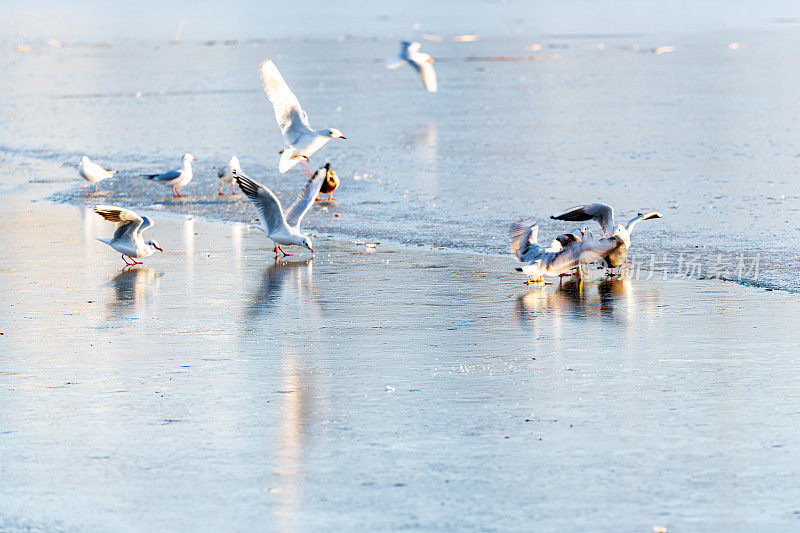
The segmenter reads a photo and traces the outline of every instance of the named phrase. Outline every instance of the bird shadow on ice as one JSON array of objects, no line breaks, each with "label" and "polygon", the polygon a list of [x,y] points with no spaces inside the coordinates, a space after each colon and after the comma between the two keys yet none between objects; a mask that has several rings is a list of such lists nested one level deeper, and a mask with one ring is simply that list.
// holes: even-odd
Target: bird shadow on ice
[{"label": "bird shadow on ice", "polygon": [[308,259],[301,261],[278,261],[266,268],[260,280],[256,285],[255,295],[245,311],[248,318],[253,319],[273,314],[278,310],[288,317],[292,315],[302,316],[309,314],[316,314],[318,308],[310,298],[313,294],[312,259]]},{"label": "bird shadow on ice", "polygon": [[632,320],[640,303],[645,302],[649,307],[660,302],[660,292],[654,289],[643,292],[637,289],[633,280],[625,278],[605,278],[595,281],[587,281],[573,280],[565,281],[562,285],[548,286],[532,290],[517,298],[515,310],[520,323],[533,323],[539,320],[560,320],[564,318],[581,319],[595,319],[606,320],[618,323],[626,323]]},{"label": "bird shadow on ice", "polygon": [[128,314],[136,310],[149,296],[157,284],[158,275],[155,270],[147,267],[135,267],[124,269],[111,278],[110,283],[114,289],[113,298],[108,301],[108,311],[110,316],[122,314]]}]

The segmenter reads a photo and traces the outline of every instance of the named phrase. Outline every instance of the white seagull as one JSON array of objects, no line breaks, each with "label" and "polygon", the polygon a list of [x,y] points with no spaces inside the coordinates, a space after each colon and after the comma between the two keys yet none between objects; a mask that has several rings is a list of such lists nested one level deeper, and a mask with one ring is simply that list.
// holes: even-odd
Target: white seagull
[{"label": "white seagull", "polygon": [[79,170],[79,175],[89,182],[80,189],[84,189],[94,182],[95,186],[93,193],[97,193],[97,188],[100,181],[113,177],[118,171],[110,171],[91,161],[88,157],[84,155],[76,166]]},{"label": "white seagull", "polygon": [[240,188],[252,202],[259,216],[262,226],[255,226],[264,232],[275,244],[273,251],[277,255],[279,251],[285,256],[292,255],[283,251],[280,245],[291,245],[302,246],[308,249],[313,253],[313,247],[310,237],[300,232],[299,226],[305,214],[309,211],[315,200],[325,179],[326,170],[323,166],[307,183],[292,205],[284,212],[280,201],[270,189],[246,176],[243,172],[234,170],[234,176]]},{"label": "white seagull", "polygon": [[174,197],[182,197],[177,188],[187,185],[193,179],[192,162],[197,160],[191,153],[185,153],[182,159],[182,166],[161,174],[152,174],[144,175],[147,179],[161,183],[167,186],[171,187]]},{"label": "white seagull", "polygon": [[272,61],[268,59],[261,63],[259,68],[264,91],[273,106],[276,119],[287,147],[280,152],[279,172],[284,173],[291,169],[299,162],[303,167],[308,178],[313,175],[305,163],[311,155],[321,148],[332,138],[346,139],[340,130],[334,128],[317,130],[312,129],[309,124],[308,116]]},{"label": "white seagull", "polygon": [[221,181],[218,195],[224,195],[223,188],[225,183],[231,183],[232,194],[235,194],[233,170],[241,171],[241,169],[238,157],[234,155],[225,167],[221,168],[213,167]]},{"label": "white seagull", "polygon": [[594,220],[600,225],[604,238],[597,239],[585,236],[583,240],[583,249],[599,256],[607,268],[617,268],[626,262],[628,253],[631,243],[631,234],[634,227],[639,221],[663,217],[660,212],[641,213],[629,220],[625,226],[619,225],[615,226],[613,208],[607,204],[593,203],[574,207],[560,214],[551,216],[551,220],[580,221]]},{"label": "white seagull", "polygon": [[389,69],[396,69],[406,64],[408,64],[417,71],[427,91],[433,93],[437,93],[437,80],[435,71],[433,66],[434,60],[429,54],[420,52],[421,44],[417,42],[402,41],[401,46],[401,51],[399,55],[390,59],[386,66]]},{"label": "white seagull", "polygon": [[581,237],[572,232],[560,235],[546,248],[538,243],[538,223],[526,219],[514,223],[511,228],[511,250],[518,260],[527,264],[516,269],[528,275],[528,284],[544,284],[543,276],[561,276],[575,268],[579,268],[582,263],[590,262],[590,256],[595,261],[600,258],[583,250]]},{"label": "white seagull", "polygon": [[[107,244],[122,254],[123,261],[129,266],[142,263],[133,258],[150,257],[156,250],[163,251],[156,241],[150,240],[145,242],[142,237],[142,232],[155,224],[147,217],[139,215],[131,210],[109,205],[99,205],[95,207],[95,212],[107,220],[117,223],[113,237],[109,239],[98,238],[96,239]],[[126,256],[131,259],[131,263],[127,261]]]}]

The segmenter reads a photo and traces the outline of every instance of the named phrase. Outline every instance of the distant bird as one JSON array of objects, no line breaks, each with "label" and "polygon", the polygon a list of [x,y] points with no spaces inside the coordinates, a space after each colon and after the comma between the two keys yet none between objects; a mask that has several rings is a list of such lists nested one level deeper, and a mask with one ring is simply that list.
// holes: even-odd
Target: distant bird
[{"label": "distant bird", "polygon": [[606,267],[612,269],[620,266],[626,262],[628,253],[631,243],[631,234],[634,227],[639,221],[663,217],[660,212],[641,213],[629,220],[625,226],[619,225],[615,226],[613,208],[606,204],[594,203],[571,208],[561,214],[550,216],[551,220],[580,221],[594,220],[600,225],[604,238],[597,239],[584,236],[583,247],[585,251],[598,255]]},{"label": "distant bird", "polygon": [[[575,268],[579,268],[583,262],[590,262],[583,249],[581,237],[572,233],[562,234],[546,248],[538,243],[538,224],[528,219],[516,222],[511,228],[511,246],[512,252],[518,260],[527,264],[516,269],[528,275],[528,284],[544,284],[543,276],[560,276]],[[594,260],[600,259],[596,256]]]},{"label": "distant bird", "polygon": [[302,246],[314,253],[310,237],[300,232],[299,226],[303,218],[313,204],[324,182],[326,173],[324,166],[309,180],[292,205],[284,212],[281,203],[271,190],[237,170],[232,171],[240,188],[251,201],[255,207],[262,225],[258,226],[275,245],[273,252],[277,255],[279,251],[285,256],[292,255],[283,251],[280,245],[291,245]]},{"label": "distant bird", "polygon": [[[316,201],[334,201],[333,192],[340,186],[340,180],[337,174],[333,170],[329,162],[324,165],[325,173],[325,179],[320,190],[321,193],[328,193],[329,197],[324,200],[317,195]],[[322,168],[318,170],[318,172],[322,170]]]},{"label": "distant bird", "polygon": [[84,189],[94,182],[95,186],[93,193],[97,193],[98,185],[100,181],[113,177],[118,171],[110,171],[91,161],[88,157],[84,155],[76,166],[78,169],[80,176],[90,183],[85,185],[80,189]]},{"label": "distant bird", "polygon": [[230,183],[232,191],[231,194],[235,194],[233,171],[234,169],[240,171],[241,169],[238,157],[233,155],[226,166],[222,168],[213,167],[221,181],[218,195],[224,195],[223,188],[225,183]]},{"label": "distant bird", "polygon": [[[111,239],[96,238],[98,240],[107,244],[122,254],[122,258],[128,266],[142,263],[133,258],[150,257],[156,250],[164,252],[155,240],[143,241],[142,232],[155,224],[147,217],[141,216],[131,210],[109,205],[99,205],[95,207],[95,212],[107,220],[116,223],[116,229]],[[130,264],[125,256],[131,259]]]},{"label": "distant bird", "polygon": [[144,175],[147,179],[161,183],[167,186],[171,187],[174,197],[179,197],[183,196],[178,192],[178,187],[182,187],[188,184],[193,179],[192,162],[197,160],[191,153],[185,153],[182,159],[182,167],[177,168],[161,174],[152,174]]},{"label": "distant bird", "polygon": [[276,119],[287,147],[280,152],[279,172],[284,173],[291,169],[299,162],[303,167],[307,177],[313,176],[306,164],[310,156],[325,145],[330,139],[337,138],[346,139],[339,129],[327,129],[315,130],[310,127],[306,112],[302,109],[298,100],[284,80],[277,68],[271,60],[265,60],[259,67],[264,91],[273,106]]},{"label": "distant bird", "polygon": [[435,71],[433,66],[434,60],[429,54],[420,52],[421,44],[418,42],[402,41],[401,46],[401,51],[399,55],[390,59],[386,66],[389,69],[396,69],[406,64],[408,64],[417,71],[427,91],[433,93],[437,93],[437,80]]}]

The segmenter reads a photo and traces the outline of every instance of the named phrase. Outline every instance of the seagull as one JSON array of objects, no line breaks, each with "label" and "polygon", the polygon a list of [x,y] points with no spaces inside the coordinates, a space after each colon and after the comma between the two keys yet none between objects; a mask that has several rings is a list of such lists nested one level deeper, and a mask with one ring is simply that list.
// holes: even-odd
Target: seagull
[{"label": "seagull", "polygon": [[639,221],[663,217],[660,212],[641,213],[629,220],[625,226],[619,225],[615,226],[613,208],[606,204],[594,203],[571,208],[560,214],[549,217],[554,220],[577,221],[595,220],[600,225],[604,238],[597,239],[584,236],[583,243],[583,248],[599,256],[607,268],[617,268],[626,262],[628,253],[631,243],[631,234],[634,227]]},{"label": "seagull", "polygon": [[329,197],[324,200],[318,196],[315,200],[318,201],[334,201],[333,192],[340,186],[340,180],[337,174],[333,170],[330,163],[326,163],[324,167],[317,171],[325,170],[325,179],[320,190],[321,193],[328,193]]},{"label": "seagull", "polygon": [[401,44],[401,51],[399,55],[390,59],[386,66],[389,69],[397,69],[405,64],[409,64],[418,72],[425,87],[428,92],[433,93],[437,93],[437,83],[436,74],[433,66],[434,60],[429,54],[420,52],[421,44],[418,42],[403,41]]},{"label": "seagull", "polygon": [[277,255],[279,251],[285,256],[293,255],[283,251],[280,245],[293,245],[302,246],[314,253],[310,237],[300,232],[299,226],[303,218],[313,204],[325,179],[325,167],[321,167],[306,184],[293,204],[284,212],[279,200],[270,189],[250,178],[237,169],[232,172],[240,188],[253,204],[259,216],[262,225],[256,227],[264,232],[275,244],[273,251]]},{"label": "seagull", "polygon": [[[141,216],[131,210],[109,205],[99,205],[95,207],[95,212],[107,220],[117,223],[113,237],[109,239],[98,238],[96,239],[107,244],[122,254],[122,258],[128,266],[142,263],[133,258],[150,257],[156,250],[164,252],[155,240],[143,241],[142,232],[155,224],[147,217]],[[133,261],[129,263],[126,256]]]},{"label": "seagull", "polygon": [[92,193],[97,193],[97,188],[100,181],[113,177],[118,171],[110,171],[91,161],[88,157],[84,155],[76,166],[79,170],[79,175],[89,182],[80,189],[84,189],[90,185],[90,183],[94,183],[95,187]]},{"label": "seagull", "polygon": [[221,181],[218,195],[224,195],[223,188],[225,183],[230,183],[232,190],[231,194],[235,194],[234,180],[232,171],[235,169],[241,171],[240,163],[237,156],[233,155],[225,167],[221,168],[213,167]]},{"label": "seagull", "polygon": [[[516,258],[526,264],[516,269],[528,275],[528,284],[545,284],[542,276],[561,276],[571,270],[580,267],[581,263],[589,262],[586,252],[583,248],[581,238],[573,233],[562,234],[546,248],[538,243],[538,223],[532,222],[529,218],[514,223],[511,228],[511,249]],[[599,256],[593,259],[598,260]]]},{"label": "seagull", "polygon": [[182,197],[177,188],[188,184],[193,179],[192,162],[197,160],[191,153],[185,153],[182,159],[182,167],[160,174],[149,174],[144,176],[148,179],[155,181],[171,187],[174,197]]},{"label": "seagull", "polygon": [[321,148],[332,138],[347,139],[340,130],[334,128],[328,129],[315,130],[310,127],[307,114],[301,107],[297,98],[293,93],[272,61],[268,59],[261,63],[259,68],[264,91],[273,106],[276,119],[287,147],[280,152],[279,172],[284,173],[291,169],[299,162],[303,167],[307,177],[312,178],[312,174],[305,163],[311,155]]}]

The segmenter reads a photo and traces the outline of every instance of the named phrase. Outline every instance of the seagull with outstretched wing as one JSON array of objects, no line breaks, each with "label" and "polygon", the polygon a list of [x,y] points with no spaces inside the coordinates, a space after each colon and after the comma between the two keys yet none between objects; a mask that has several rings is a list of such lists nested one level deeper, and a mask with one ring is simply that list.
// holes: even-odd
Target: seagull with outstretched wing
[{"label": "seagull with outstretched wing", "polygon": [[639,221],[660,218],[664,216],[659,212],[640,213],[628,221],[626,225],[615,225],[613,208],[606,204],[594,203],[571,208],[560,214],[551,216],[550,219],[569,221],[585,221],[594,220],[599,224],[603,234],[603,238],[595,239],[584,236],[583,243],[584,250],[598,256],[605,266],[612,269],[620,266],[626,262],[629,249],[631,245],[631,234],[634,227]]},{"label": "seagull with outstretched wing", "polygon": [[[98,238],[96,239],[107,244],[122,254],[123,261],[129,266],[142,263],[134,258],[150,257],[156,250],[164,252],[155,240],[150,240],[145,242],[141,233],[155,224],[147,217],[139,215],[132,210],[108,205],[99,205],[95,207],[95,212],[107,220],[116,223],[116,227],[113,237],[109,239]],[[133,261],[129,263],[126,256]]]},{"label": "seagull with outstretched wing", "polygon": [[282,133],[286,148],[280,152],[279,173],[285,173],[300,162],[309,178],[313,176],[306,163],[311,155],[323,147],[331,139],[336,138],[347,139],[340,130],[333,128],[317,130],[311,128],[306,112],[302,108],[298,100],[272,61],[268,59],[261,63],[259,69],[264,91],[273,107],[276,119]]},{"label": "seagull with outstretched wing", "polygon": [[399,55],[389,60],[385,66],[389,69],[396,69],[406,64],[410,65],[420,76],[422,82],[428,92],[432,93],[436,93],[438,89],[436,73],[433,66],[434,60],[429,54],[420,52],[421,44],[418,42],[403,41],[401,44],[401,51]]},{"label": "seagull with outstretched wing", "polygon": [[299,226],[303,218],[314,203],[325,180],[327,170],[323,166],[309,180],[292,205],[284,212],[280,201],[271,190],[262,184],[250,178],[240,171],[234,169],[233,174],[240,188],[253,204],[259,217],[261,225],[256,227],[264,232],[267,237],[275,243],[273,251],[277,255],[279,251],[285,256],[292,255],[284,252],[280,245],[291,245],[302,246],[308,249],[313,253],[311,238],[307,235],[300,232]]}]

